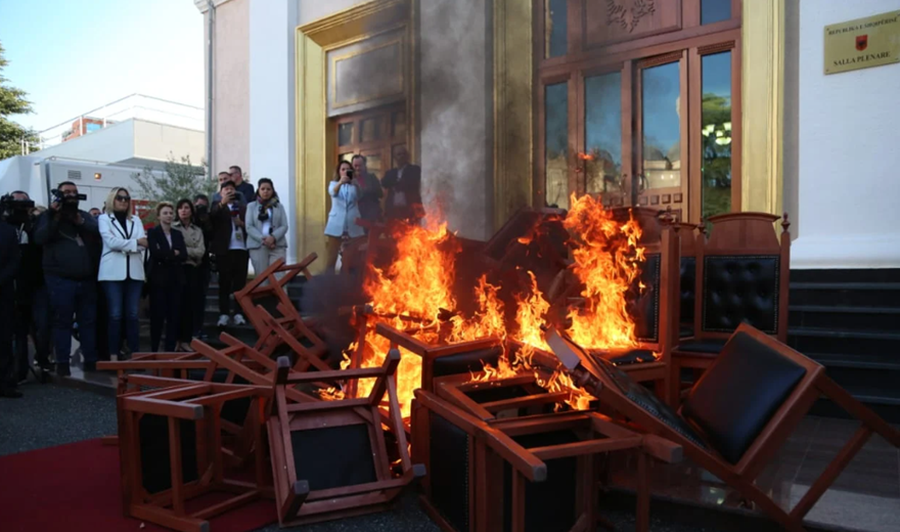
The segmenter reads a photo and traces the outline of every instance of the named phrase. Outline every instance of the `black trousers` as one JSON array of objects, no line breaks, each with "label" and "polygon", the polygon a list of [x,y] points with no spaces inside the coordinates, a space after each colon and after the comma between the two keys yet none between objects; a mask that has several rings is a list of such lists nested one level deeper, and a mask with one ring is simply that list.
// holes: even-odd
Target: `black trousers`
[{"label": "black trousers", "polygon": [[209,263],[207,262],[200,265],[197,270],[197,278],[198,283],[197,290],[198,296],[195,300],[191,302],[193,315],[192,323],[193,329],[192,334],[196,336],[200,335],[202,331],[206,309],[206,300],[210,283],[211,273]]},{"label": "black trousers", "polygon": [[0,287],[0,390],[11,390],[17,388],[17,382],[15,372],[15,359],[13,351],[14,307],[14,300],[12,282],[9,285]]},{"label": "black trousers", "polygon": [[[240,290],[246,285],[249,257],[248,251],[244,250],[229,250],[224,256],[216,255],[219,287],[218,294],[220,315],[231,315],[231,302],[229,298],[233,293]],[[235,308],[235,313],[240,313],[240,308]]]},{"label": "black trousers", "polygon": [[164,351],[169,352],[174,352],[180,329],[180,306],[182,298],[182,288],[178,286],[155,285],[150,287],[151,338],[151,352],[158,352],[164,325],[165,325],[165,340]]},{"label": "black trousers", "polygon": [[181,313],[181,323],[180,328],[179,341],[183,343],[189,343],[197,330],[202,327],[202,322],[195,324],[195,304],[198,298],[205,300],[205,294],[201,293],[200,276],[199,267],[190,265],[183,265],[185,283],[182,291],[184,298]]}]

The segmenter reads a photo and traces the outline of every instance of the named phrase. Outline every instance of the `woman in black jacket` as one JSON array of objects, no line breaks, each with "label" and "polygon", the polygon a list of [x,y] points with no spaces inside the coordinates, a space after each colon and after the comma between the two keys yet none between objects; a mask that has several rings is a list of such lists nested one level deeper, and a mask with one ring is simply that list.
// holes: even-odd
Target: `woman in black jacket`
[{"label": "woman in black jacket", "polygon": [[173,229],[172,224],[174,220],[174,206],[168,202],[160,202],[156,208],[159,224],[147,233],[149,248],[149,284],[151,323],[151,351],[158,352],[164,321],[166,325],[165,350],[169,352],[174,351],[179,334],[181,293],[183,292],[184,274],[182,266],[187,258],[187,252],[183,235],[180,231]]}]

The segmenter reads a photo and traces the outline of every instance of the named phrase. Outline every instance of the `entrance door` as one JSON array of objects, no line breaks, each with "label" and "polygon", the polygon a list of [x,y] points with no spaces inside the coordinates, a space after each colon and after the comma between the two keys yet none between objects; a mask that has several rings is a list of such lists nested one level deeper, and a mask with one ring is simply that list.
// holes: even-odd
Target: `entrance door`
[{"label": "entrance door", "polygon": [[[730,126],[740,121],[739,112],[732,107],[734,69],[732,44],[691,48],[585,71],[567,84],[576,86],[575,113],[564,113],[577,121],[574,135],[568,135],[575,156],[568,161],[559,155],[560,149],[550,150],[553,140],[548,136],[546,169],[547,197],[561,204],[562,192],[597,195],[607,207],[638,206],[671,211],[677,218],[697,222],[700,218],[731,211],[733,205],[740,205],[739,186],[733,186],[740,162],[731,156],[732,137],[739,133]],[[545,86],[545,105],[548,112],[562,113],[552,107],[563,107],[565,82]],[[546,133],[561,135],[564,130],[547,117]],[[563,179],[569,161],[574,165],[574,179]]]},{"label": "entrance door", "polygon": [[336,119],[337,136],[336,149],[336,159],[350,161],[353,155],[362,154],[367,158],[367,169],[381,179],[392,166],[392,155],[394,147],[407,144],[407,134],[405,104],[400,104],[342,116]]}]

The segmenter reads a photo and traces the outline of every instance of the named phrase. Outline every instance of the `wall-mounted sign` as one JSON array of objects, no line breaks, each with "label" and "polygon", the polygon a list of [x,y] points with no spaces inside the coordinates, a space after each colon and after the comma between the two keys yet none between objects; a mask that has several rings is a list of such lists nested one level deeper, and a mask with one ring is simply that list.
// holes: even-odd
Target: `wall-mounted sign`
[{"label": "wall-mounted sign", "polygon": [[827,26],[824,30],[824,70],[826,75],[900,62],[900,10]]}]

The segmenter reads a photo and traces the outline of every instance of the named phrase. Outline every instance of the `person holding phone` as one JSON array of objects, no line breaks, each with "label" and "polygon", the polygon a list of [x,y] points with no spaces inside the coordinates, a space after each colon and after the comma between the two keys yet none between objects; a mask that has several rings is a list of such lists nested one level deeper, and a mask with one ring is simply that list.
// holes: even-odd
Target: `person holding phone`
[{"label": "person holding phone", "polygon": [[[217,324],[220,328],[229,325],[231,312],[231,295],[243,288],[246,283],[249,258],[247,246],[246,217],[246,206],[239,198],[233,181],[224,181],[220,187],[220,200],[212,206],[211,217],[213,229],[212,251],[216,256],[216,263],[218,270],[219,289],[218,293],[220,316]],[[238,309],[233,318],[234,325],[245,325],[246,321]]]},{"label": "person holding phone", "polygon": [[325,230],[327,241],[327,261],[326,266],[328,274],[334,272],[341,246],[347,241],[364,236],[365,230],[355,222],[362,217],[358,205],[360,194],[359,184],[355,182],[351,162],[343,160],[338,163],[332,182],[328,185],[332,203]]}]

